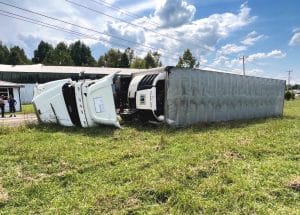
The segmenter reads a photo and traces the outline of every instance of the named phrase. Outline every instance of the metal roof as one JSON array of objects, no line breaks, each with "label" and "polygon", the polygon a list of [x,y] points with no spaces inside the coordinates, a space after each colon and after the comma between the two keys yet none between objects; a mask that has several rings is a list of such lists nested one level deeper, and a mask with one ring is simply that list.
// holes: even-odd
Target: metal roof
[{"label": "metal roof", "polygon": [[[41,64],[27,65],[16,65],[14,66],[10,65],[6,65],[0,64],[0,72],[24,72],[45,73],[78,73],[83,72],[87,74],[109,74],[117,71],[120,73],[118,74],[127,75],[131,75],[137,73],[150,72],[148,71],[152,71],[148,69],[142,69],[120,68],[114,68],[94,67],[90,67],[68,66],[46,66]],[[152,70],[156,70],[162,70],[165,68],[156,68]]]},{"label": "metal roof", "polygon": [[10,82],[2,81],[0,79],[0,87],[8,87],[15,88],[13,87],[18,88],[24,87],[24,85]]}]

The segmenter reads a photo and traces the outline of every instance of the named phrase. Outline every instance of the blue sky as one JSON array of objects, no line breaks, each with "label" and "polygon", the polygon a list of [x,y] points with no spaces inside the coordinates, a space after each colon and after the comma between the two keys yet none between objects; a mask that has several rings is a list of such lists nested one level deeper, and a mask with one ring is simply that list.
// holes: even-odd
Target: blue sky
[{"label": "blue sky", "polygon": [[[94,2],[103,0],[73,0],[68,1],[58,0],[47,1],[43,0],[0,0],[4,2],[39,12],[107,34],[103,35],[76,27],[51,20],[0,4],[0,9],[39,20],[85,34],[92,35],[88,39],[84,36],[75,36],[67,33],[49,29],[29,23],[27,23],[0,15],[0,40],[9,46],[16,45],[22,46],[28,55],[32,56],[33,52],[40,40],[48,41],[54,45],[60,41],[64,41],[68,44],[76,40],[80,39],[90,46],[95,58],[112,47],[116,48],[133,47],[138,55],[144,55],[147,50],[157,50],[162,53],[162,60],[164,65],[175,65],[178,57],[186,48],[190,48],[193,53],[200,62],[200,67],[232,72],[241,74],[242,70],[240,56],[248,56],[246,63],[246,73],[251,75],[283,79],[287,78],[287,70],[292,69],[292,83],[300,83],[300,16],[299,12],[300,1],[294,0],[251,0],[247,1],[233,0],[138,0],[104,0],[110,4],[131,12],[139,16],[134,18]],[[101,12],[126,21],[133,24],[125,23],[99,13]],[[78,3],[94,10],[94,11],[78,6]],[[131,43],[120,40],[115,37],[131,41]],[[113,45],[110,43],[116,43],[124,46]]]}]

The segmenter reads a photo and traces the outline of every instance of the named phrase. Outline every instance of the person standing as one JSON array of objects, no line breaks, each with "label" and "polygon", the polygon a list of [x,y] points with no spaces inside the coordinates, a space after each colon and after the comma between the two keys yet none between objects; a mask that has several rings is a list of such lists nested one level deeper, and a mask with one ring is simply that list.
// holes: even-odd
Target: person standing
[{"label": "person standing", "polygon": [[16,110],[15,106],[16,104],[16,100],[12,97],[14,96],[10,95],[8,100],[9,106],[10,116],[11,118],[13,114],[15,118],[16,116],[15,114]]},{"label": "person standing", "polygon": [[4,97],[2,94],[0,97],[0,106],[2,117],[3,119],[4,117],[4,109],[5,105],[4,101]]}]

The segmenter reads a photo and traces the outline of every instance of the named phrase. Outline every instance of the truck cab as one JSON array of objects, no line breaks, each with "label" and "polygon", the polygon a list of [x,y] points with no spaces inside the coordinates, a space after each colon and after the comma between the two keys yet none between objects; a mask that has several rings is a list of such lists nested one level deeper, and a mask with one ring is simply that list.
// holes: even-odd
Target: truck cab
[{"label": "truck cab", "polygon": [[70,79],[55,81],[39,85],[35,88],[33,102],[38,117],[41,122],[50,123],[57,123],[66,126],[92,127],[98,124],[111,125],[116,127],[120,127],[117,114],[118,114],[125,120],[134,118],[138,118],[144,121],[157,121],[159,122],[164,120],[165,82],[166,72],[153,71],[132,75],[121,75],[115,72],[96,80],[78,80],[74,81]]}]

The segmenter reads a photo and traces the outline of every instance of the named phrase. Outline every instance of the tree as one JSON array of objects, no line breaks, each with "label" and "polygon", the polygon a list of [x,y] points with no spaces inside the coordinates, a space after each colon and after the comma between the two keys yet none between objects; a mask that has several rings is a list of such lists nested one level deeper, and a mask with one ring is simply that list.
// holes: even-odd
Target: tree
[{"label": "tree", "polygon": [[196,61],[195,57],[194,57],[189,49],[188,49],[184,51],[183,56],[179,58],[178,65],[177,63],[176,67],[181,68],[194,68],[199,67],[199,63],[196,63]]},{"label": "tree", "polygon": [[47,65],[54,65],[65,66],[72,65],[74,64],[70,54],[70,52],[66,44],[62,42],[60,42],[55,48],[55,49],[47,53],[47,54],[44,60],[44,64]]},{"label": "tree", "polygon": [[42,41],[41,41],[38,46],[38,47],[34,52],[34,57],[32,59],[32,63],[43,63],[46,56],[49,52],[53,51],[53,49],[52,45],[46,42]]},{"label": "tree", "polygon": [[159,59],[160,59],[160,54],[157,52],[153,52],[153,54],[150,50],[145,57],[144,60],[145,60],[145,64],[146,68],[153,68],[160,67],[161,65],[161,63]]},{"label": "tree", "polygon": [[121,55],[120,64],[120,68],[129,68],[130,66],[130,62],[127,54],[125,52]]},{"label": "tree", "polygon": [[300,89],[300,84],[296,84],[292,86],[291,85],[291,89]]},{"label": "tree", "polygon": [[98,62],[98,66],[101,67],[105,67],[106,63],[106,60],[104,55],[103,55],[99,57]]},{"label": "tree", "polygon": [[137,57],[135,57],[132,62],[130,67],[133,68],[141,69],[145,69],[146,67],[146,63],[144,59]]},{"label": "tree", "polygon": [[134,51],[130,48],[126,48],[123,53],[118,49],[111,49],[106,53],[98,58],[98,66],[103,67],[124,68],[154,68],[159,67],[162,65],[160,61],[160,57],[161,55],[157,52],[151,52],[150,50],[144,58],[136,57],[134,55]]},{"label": "tree", "polygon": [[160,60],[161,54],[157,53],[159,52],[154,52],[153,55],[154,58],[156,63],[156,67],[162,67],[162,62]]},{"label": "tree", "polygon": [[73,61],[76,66],[95,66],[96,64],[96,62],[91,53],[91,52],[90,48],[80,41],[76,41],[75,43],[71,44],[69,48],[70,50],[70,54]]},{"label": "tree", "polygon": [[11,48],[10,49],[8,58],[7,63],[7,64],[16,65],[21,65],[30,64],[30,62],[27,57],[23,49],[22,50],[19,46],[15,46]]},{"label": "tree", "polygon": [[120,66],[120,65],[122,54],[119,49],[110,49],[107,53],[100,57],[98,61],[98,66],[105,67],[119,68]]},{"label": "tree", "polygon": [[3,46],[0,40],[0,64],[7,64],[8,59],[9,55],[9,50],[4,44]]},{"label": "tree", "polygon": [[131,64],[133,59],[134,59],[134,50],[129,47],[125,49],[125,52],[128,57],[129,61],[130,65]]}]

